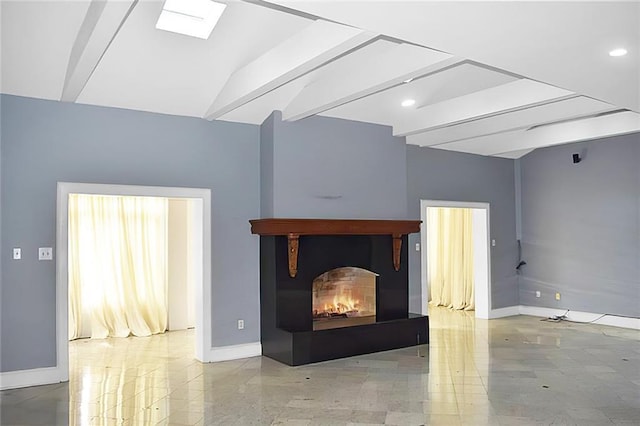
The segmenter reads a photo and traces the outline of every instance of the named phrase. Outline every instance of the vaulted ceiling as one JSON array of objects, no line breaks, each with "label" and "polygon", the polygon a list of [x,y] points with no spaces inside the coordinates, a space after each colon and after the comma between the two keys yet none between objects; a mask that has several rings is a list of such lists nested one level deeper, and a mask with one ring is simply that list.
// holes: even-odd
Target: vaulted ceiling
[{"label": "vaulted ceiling", "polygon": [[[534,2],[321,0],[221,1],[228,6],[209,38],[205,40],[155,29],[164,2],[160,0],[107,0],[23,1],[1,0],[1,93],[187,116],[259,124],[274,110],[282,111],[283,119],[296,121],[316,114],[392,126],[394,135],[405,136],[408,144],[515,159],[538,147],[640,131],[640,1],[594,1]],[[623,46],[629,54],[612,58],[609,51]],[[416,102],[409,107],[400,106],[408,98]]]}]

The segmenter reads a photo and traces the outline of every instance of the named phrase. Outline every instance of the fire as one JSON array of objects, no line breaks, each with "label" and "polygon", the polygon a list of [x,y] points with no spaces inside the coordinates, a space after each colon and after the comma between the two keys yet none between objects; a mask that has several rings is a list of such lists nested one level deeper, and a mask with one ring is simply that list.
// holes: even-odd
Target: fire
[{"label": "fire", "polygon": [[341,319],[356,317],[375,317],[376,311],[376,274],[368,271],[353,267],[345,267],[328,271],[314,279],[312,285],[313,290],[312,297],[312,313],[314,321],[320,321],[338,319],[340,324],[344,323]]},{"label": "fire", "polygon": [[333,299],[333,303],[324,303],[324,312],[331,313],[338,313],[357,312],[360,305],[359,300],[355,300],[350,297],[335,295]]},{"label": "fire", "polygon": [[345,317],[360,316],[360,309],[361,305],[359,300],[352,298],[350,294],[339,294],[332,297],[333,298],[328,298],[323,302],[316,304],[313,314],[315,318],[325,318],[337,316]]}]

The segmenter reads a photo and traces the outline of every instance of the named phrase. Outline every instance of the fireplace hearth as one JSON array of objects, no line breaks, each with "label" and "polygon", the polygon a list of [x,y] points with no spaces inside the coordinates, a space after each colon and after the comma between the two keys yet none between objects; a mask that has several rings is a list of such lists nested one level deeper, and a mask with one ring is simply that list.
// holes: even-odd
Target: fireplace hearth
[{"label": "fireplace hearth", "polygon": [[428,317],[408,312],[407,234],[419,231],[420,221],[365,220],[274,219],[251,220],[252,233],[260,235],[261,283],[261,338],[264,355],[290,365],[298,365],[338,358],[428,343]]}]

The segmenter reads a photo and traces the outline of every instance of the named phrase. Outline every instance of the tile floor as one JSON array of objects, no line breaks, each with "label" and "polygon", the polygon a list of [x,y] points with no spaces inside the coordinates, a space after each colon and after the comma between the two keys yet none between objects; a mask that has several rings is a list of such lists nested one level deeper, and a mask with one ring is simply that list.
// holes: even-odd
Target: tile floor
[{"label": "tile floor", "polygon": [[0,424],[5,425],[156,425],[449,425],[640,425],[640,335],[638,331],[586,324],[545,322],[538,318],[522,316],[488,321],[474,319],[470,313],[431,309],[431,345],[416,347],[292,368],[262,357],[204,365],[193,360],[193,331],[173,332],[149,338],[79,340],[70,344],[71,371],[69,383],[0,392]]}]

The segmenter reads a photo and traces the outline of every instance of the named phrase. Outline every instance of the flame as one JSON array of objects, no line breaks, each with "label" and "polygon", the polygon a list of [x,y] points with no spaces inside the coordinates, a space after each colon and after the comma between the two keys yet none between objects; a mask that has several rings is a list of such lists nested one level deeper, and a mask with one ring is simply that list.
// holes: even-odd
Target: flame
[{"label": "flame", "polygon": [[319,313],[337,313],[358,312],[360,305],[360,300],[354,299],[347,295],[334,295],[333,300],[327,303],[324,303],[323,308]]},{"label": "flame", "polygon": [[374,316],[376,311],[375,274],[368,271],[364,275],[359,268],[345,267],[326,272],[315,279],[312,284],[313,293],[312,300],[312,313],[314,321],[335,318],[347,318],[365,316]]}]

